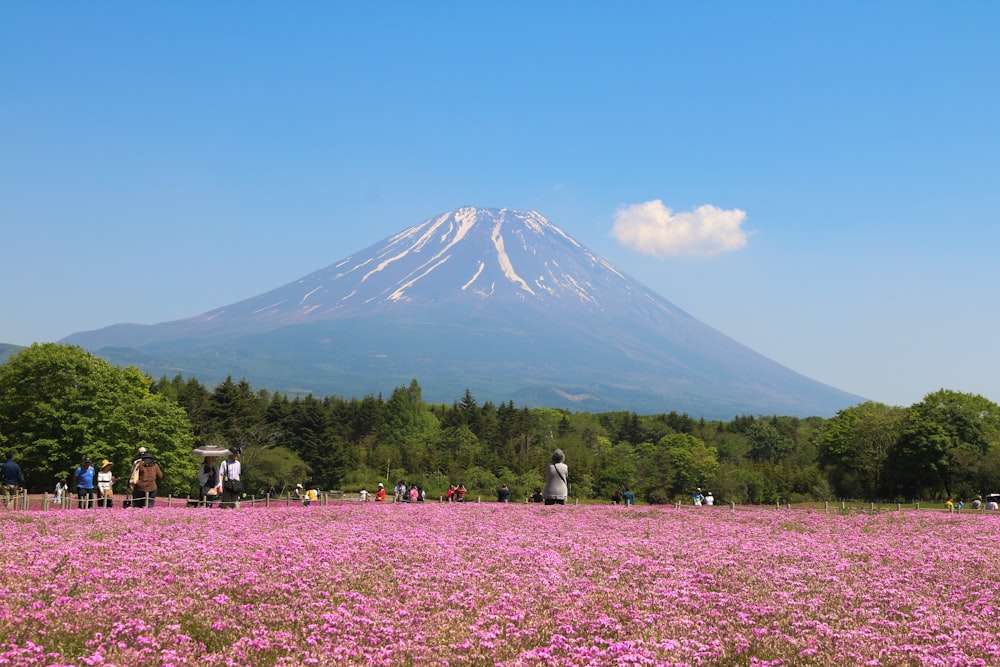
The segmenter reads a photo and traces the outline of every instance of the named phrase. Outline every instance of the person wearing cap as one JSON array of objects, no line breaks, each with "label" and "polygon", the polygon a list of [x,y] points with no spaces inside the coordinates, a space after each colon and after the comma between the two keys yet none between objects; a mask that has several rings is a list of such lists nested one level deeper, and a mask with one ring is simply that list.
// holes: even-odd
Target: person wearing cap
[{"label": "person wearing cap", "polygon": [[704,498],[702,492],[702,488],[698,487],[693,495],[693,502],[695,506],[702,506]]},{"label": "person wearing cap", "polygon": [[163,478],[163,473],[150,451],[144,451],[136,468],[136,481],[133,486],[131,507],[150,508],[154,507],[157,490],[157,481]]},{"label": "person wearing cap", "polygon": [[96,475],[98,494],[98,506],[108,508],[112,507],[113,501],[113,485],[116,480],[113,474],[112,468],[112,464],[109,460],[105,459],[101,461],[101,467]]},{"label": "person wearing cap", "polygon": [[84,457],[81,463],[74,471],[74,484],[77,490],[78,504],[78,509],[88,509],[96,506],[94,502],[95,496],[95,480],[96,472],[91,464],[91,459],[88,457]]},{"label": "person wearing cap", "polygon": [[386,491],[384,487],[383,483],[380,482],[374,498],[375,502],[385,502],[386,496]]}]

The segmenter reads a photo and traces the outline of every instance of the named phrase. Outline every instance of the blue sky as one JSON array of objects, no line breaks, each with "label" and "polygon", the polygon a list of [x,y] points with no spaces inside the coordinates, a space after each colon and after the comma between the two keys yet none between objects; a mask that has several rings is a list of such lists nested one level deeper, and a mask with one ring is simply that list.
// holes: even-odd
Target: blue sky
[{"label": "blue sky", "polygon": [[238,2],[86,3],[6,0],[0,11],[0,342],[28,344],[121,322],[155,323],[191,316],[283,285],[439,213],[464,205],[535,209],[584,244],[689,313],[766,356],[819,381],[887,404],[908,405],[942,387],[1000,400],[1000,215],[1000,2]]}]

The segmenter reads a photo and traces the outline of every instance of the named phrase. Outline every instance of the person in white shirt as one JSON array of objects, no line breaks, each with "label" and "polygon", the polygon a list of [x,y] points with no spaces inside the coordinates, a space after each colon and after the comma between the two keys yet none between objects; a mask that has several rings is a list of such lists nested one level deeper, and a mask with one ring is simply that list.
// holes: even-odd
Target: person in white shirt
[{"label": "person in white shirt", "polygon": [[98,496],[98,507],[104,507],[108,508],[112,507],[113,501],[113,485],[117,479],[113,476],[112,463],[106,459],[101,462],[101,467],[97,474]]},{"label": "person in white shirt", "polygon": [[235,447],[230,447],[230,454],[220,466],[219,471],[223,486],[220,505],[223,508],[237,508],[243,493],[243,488],[241,480],[241,463],[238,458],[241,450]]}]

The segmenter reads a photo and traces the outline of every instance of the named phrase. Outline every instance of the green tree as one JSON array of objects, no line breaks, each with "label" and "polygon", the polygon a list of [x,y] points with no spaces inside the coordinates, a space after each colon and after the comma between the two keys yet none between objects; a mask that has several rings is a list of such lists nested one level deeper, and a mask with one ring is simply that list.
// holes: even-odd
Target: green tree
[{"label": "green tree", "polygon": [[786,437],[772,424],[762,420],[758,420],[748,425],[745,430],[745,435],[750,445],[747,456],[755,462],[778,462],[790,453],[793,448],[793,442]]},{"label": "green tree", "polygon": [[248,468],[244,478],[246,487],[256,492],[271,492],[277,495],[281,495],[294,488],[297,483],[311,482],[309,466],[294,452],[284,447],[279,446],[260,451],[255,458],[252,466]]},{"label": "green tree", "polygon": [[663,436],[658,445],[666,449],[668,459],[674,472],[674,483],[671,490],[674,495],[687,495],[697,488],[705,488],[718,472],[719,464],[715,450],[706,446],[702,440],[692,435],[679,433]]},{"label": "green tree", "polygon": [[49,490],[55,478],[70,474],[82,457],[88,456],[96,463],[105,458],[113,462],[115,475],[122,480],[126,477],[139,445],[152,450],[165,474],[159,488],[161,494],[186,493],[196,473],[197,462],[190,452],[194,442],[191,426],[183,409],[164,395],[151,392],[152,381],[135,367],[119,368],[75,346],[47,343],[31,345],[0,367],[0,430],[6,447],[16,452],[26,472],[28,489],[34,491]]},{"label": "green tree", "polygon": [[900,437],[906,424],[909,413],[907,409],[869,401],[843,410],[827,422],[819,437],[820,461],[824,465],[839,497],[873,498],[883,491],[885,468],[889,453]]},{"label": "green tree", "polygon": [[976,468],[979,462],[1000,445],[1000,406],[981,396],[942,389],[928,395],[920,402],[910,407],[910,420],[890,454],[889,460],[893,476],[893,485],[898,492],[915,497],[933,496],[942,491],[949,496],[958,488],[971,484],[978,474]]}]

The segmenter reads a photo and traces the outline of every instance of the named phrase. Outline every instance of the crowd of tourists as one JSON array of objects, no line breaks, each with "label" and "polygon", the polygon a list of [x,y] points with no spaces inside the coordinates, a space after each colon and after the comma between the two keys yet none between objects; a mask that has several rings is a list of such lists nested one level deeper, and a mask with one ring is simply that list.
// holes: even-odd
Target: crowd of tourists
[{"label": "crowd of tourists", "polygon": [[[127,491],[117,498],[114,487],[121,481],[114,473],[114,462],[104,458],[96,466],[90,456],[83,456],[71,475],[56,479],[52,499],[53,504],[60,506],[69,501],[69,493],[75,493],[78,509],[110,508],[120,501],[123,507],[154,508],[160,482],[164,474],[153,453],[147,447],[139,447],[129,466],[129,475],[126,480]],[[203,504],[209,507],[218,502],[221,507],[236,507],[243,494],[241,476],[240,450],[232,447],[227,458],[217,465],[214,457],[205,457],[198,470],[197,478]],[[22,492],[24,485],[23,472],[14,459],[13,453],[7,452],[7,459],[0,472],[3,491],[3,502],[6,507],[14,506],[15,500]]]}]

